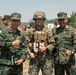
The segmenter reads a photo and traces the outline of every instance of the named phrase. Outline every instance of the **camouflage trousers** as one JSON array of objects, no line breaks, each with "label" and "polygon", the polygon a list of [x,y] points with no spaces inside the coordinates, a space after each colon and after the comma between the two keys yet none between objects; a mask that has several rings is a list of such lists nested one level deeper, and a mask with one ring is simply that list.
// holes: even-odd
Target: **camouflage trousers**
[{"label": "camouflage trousers", "polygon": [[[29,72],[28,70],[29,75],[38,75],[40,68],[42,72],[42,75],[52,75],[53,71],[52,63],[52,59],[48,59],[40,60],[36,58],[37,59],[30,59],[29,68]],[[42,59],[42,58],[41,57],[41,59]]]},{"label": "camouflage trousers", "polygon": [[70,75],[71,71],[71,65],[63,65],[55,64],[55,75],[65,75],[65,73],[66,71],[66,75]]},{"label": "camouflage trousers", "polygon": [[76,65],[74,65],[71,67],[71,71],[70,75],[76,75]]},{"label": "camouflage trousers", "polygon": [[21,65],[19,66],[10,66],[4,65],[0,65],[0,75],[23,75],[22,72],[22,66]]}]

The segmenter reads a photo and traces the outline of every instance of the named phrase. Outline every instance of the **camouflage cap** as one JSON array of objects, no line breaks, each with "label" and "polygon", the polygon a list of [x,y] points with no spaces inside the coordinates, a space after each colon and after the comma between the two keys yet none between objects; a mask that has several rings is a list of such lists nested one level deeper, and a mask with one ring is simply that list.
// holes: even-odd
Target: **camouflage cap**
[{"label": "camouflage cap", "polygon": [[10,15],[4,15],[2,19],[2,20],[9,19],[10,19]]},{"label": "camouflage cap", "polygon": [[11,19],[14,20],[14,19],[17,20],[21,20],[21,14],[17,13],[12,13],[11,15]]},{"label": "camouflage cap", "polygon": [[40,11],[37,11],[34,13],[33,20],[38,19],[44,19],[45,21],[46,17],[46,16],[44,12]]},{"label": "camouflage cap", "polygon": [[57,14],[58,18],[59,19],[63,19],[67,18],[67,13],[65,12],[60,12]]}]

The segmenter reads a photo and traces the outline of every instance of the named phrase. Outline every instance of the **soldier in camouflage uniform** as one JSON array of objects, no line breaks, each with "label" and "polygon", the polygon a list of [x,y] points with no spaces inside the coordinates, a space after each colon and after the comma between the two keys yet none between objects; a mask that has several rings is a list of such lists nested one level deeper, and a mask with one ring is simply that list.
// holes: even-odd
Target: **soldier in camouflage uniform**
[{"label": "soldier in camouflage uniform", "polygon": [[76,48],[76,34],[75,29],[71,27],[68,25],[66,25],[68,21],[67,17],[67,13],[63,12],[60,12],[57,14],[58,18],[58,22],[60,26],[61,27],[54,28],[53,30],[54,38],[56,43],[56,47],[54,51],[55,55],[54,53],[55,61],[55,75],[65,75],[65,71],[66,71],[66,74],[69,75],[70,75],[71,70],[71,66],[74,65],[75,61],[74,55]]},{"label": "soldier in camouflage uniform", "polygon": [[11,24],[11,22],[10,15],[4,15],[4,17],[2,19],[5,26],[10,26]]},{"label": "soldier in camouflage uniform", "polygon": [[26,40],[24,36],[18,29],[18,27],[21,23],[21,14],[17,13],[13,13],[12,15],[11,13],[11,26],[9,28],[3,29],[5,30],[1,33],[0,34],[0,49],[1,47],[0,54],[0,75],[23,75],[23,63],[25,60],[27,56],[27,47]]},{"label": "soldier in camouflage uniform", "polygon": [[35,20],[36,26],[33,28],[31,28],[29,33],[30,35],[29,34],[30,40],[28,45],[29,47],[29,53],[30,59],[29,68],[29,72],[28,70],[29,75],[38,75],[39,73],[40,68],[42,72],[42,75],[51,75],[53,70],[52,65],[52,51],[54,48],[55,43],[54,39],[52,35],[52,31],[51,33],[50,30],[46,27],[44,25],[44,21],[46,20],[46,16],[44,12],[40,11],[36,11],[33,17],[34,22]]}]

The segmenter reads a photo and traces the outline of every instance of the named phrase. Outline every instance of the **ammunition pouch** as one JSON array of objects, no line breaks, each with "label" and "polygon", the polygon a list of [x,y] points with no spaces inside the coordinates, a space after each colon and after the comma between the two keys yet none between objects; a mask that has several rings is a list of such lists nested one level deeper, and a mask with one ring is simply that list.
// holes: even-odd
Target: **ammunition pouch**
[{"label": "ammunition pouch", "polygon": [[50,37],[46,35],[48,35],[47,32],[48,28],[46,27],[44,27],[42,31],[37,31],[34,27],[33,31],[32,38],[33,43],[32,41],[33,46],[32,47],[32,51],[36,54],[40,53],[39,47],[43,45],[46,46],[48,45],[47,38],[48,37]]}]

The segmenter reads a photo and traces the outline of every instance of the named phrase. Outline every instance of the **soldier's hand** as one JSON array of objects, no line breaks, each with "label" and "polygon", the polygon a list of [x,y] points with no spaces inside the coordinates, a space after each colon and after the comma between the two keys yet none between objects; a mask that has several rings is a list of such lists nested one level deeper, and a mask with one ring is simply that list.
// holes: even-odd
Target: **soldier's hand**
[{"label": "soldier's hand", "polygon": [[65,51],[66,56],[70,56],[71,55],[71,51],[70,50],[66,50],[66,53]]},{"label": "soldier's hand", "polygon": [[32,47],[32,43],[29,43],[28,46],[30,49]]},{"label": "soldier's hand", "polygon": [[30,58],[33,59],[35,58],[35,54],[31,52],[32,53],[29,53]]},{"label": "soldier's hand", "polygon": [[16,40],[12,42],[12,46],[19,46],[21,42],[20,39],[17,38]]},{"label": "soldier's hand", "polygon": [[46,47],[44,46],[40,46],[39,49],[40,52],[44,52],[46,49]]},{"label": "soldier's hand", "polygon": [[23,63],[23,59],[20,59],[14,63],[17,65],[19,65]]}]

